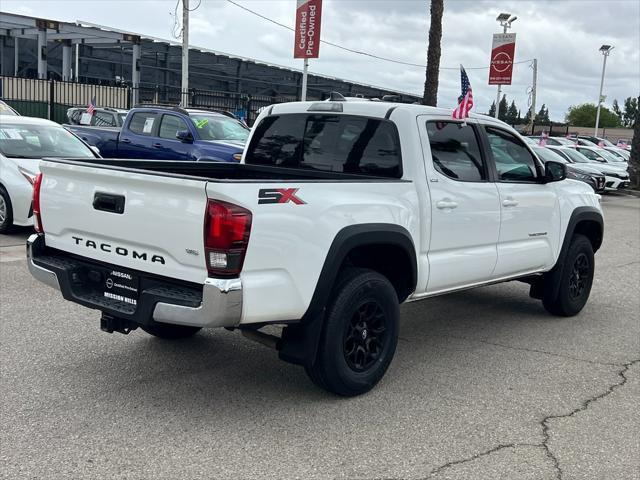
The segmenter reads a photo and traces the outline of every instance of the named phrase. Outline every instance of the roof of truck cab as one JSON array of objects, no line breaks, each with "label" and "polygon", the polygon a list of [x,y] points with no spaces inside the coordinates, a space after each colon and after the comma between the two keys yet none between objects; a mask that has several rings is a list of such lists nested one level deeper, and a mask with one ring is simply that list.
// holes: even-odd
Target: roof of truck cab
[{"label": "roof of truck cab", "polygon": [[[270,114],[299,113],[308,112],[312,106],[317,104],[319,108],[316,113],[337,113],[361,115],[384,118],[391,111],[407,111],[415,115],[437,115],[452,118],[453,109],[427,106],[416,104],[411,104],[376,101],[352,102],[339,101],[333,102],[321,101],[323,102],[291,102],[272,105]],[[471,113],[470,118],[480,120],[486,123],[505,125],[505,123],[487,115]],[[321,111],[320,108],[328,108],[325,106],[332,103],[342,104],[342,112]],[[326,107],[319,107],[323,105]]]}]

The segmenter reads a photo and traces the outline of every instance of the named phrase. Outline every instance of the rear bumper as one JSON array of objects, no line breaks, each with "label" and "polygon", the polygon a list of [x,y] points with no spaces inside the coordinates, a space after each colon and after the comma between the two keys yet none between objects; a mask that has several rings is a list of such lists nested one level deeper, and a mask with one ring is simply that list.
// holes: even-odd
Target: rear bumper
[{"label": "rear bumper", "polygon": [[47,250],[43,235],[33,234],[27,241],[27,261],[30,272],[36,279],[47,285],[60,291],[65,299],[141,325],[148,325],[157,322],[202,327],[233,327],[238,325],[241,321],[243,296],[241,280],[207,278],[202,286],[175,283],[162,278],[140,273],[143,280],[137,304],[132,305],[105,297],[99,285],[84,280],[87,269],[102,270],[111,266],[56,251]]}]

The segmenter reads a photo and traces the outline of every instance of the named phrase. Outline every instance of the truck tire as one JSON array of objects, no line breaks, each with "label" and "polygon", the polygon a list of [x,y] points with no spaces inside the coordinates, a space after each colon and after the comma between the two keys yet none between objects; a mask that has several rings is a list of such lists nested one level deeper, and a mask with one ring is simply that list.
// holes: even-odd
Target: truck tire
[{"label": "truck tire", "polygon": [[354,396],[362,394],[373,388],[383,376],[391,362],[395,351],[398,337],[399,305],[397,294],[388,279],[375,271],[359,268],[348,268],[342,272],[330,298],[319,343],[316,361],[305,369],[312,381],[321,388],[341,396]]},{"label": "truck tire", "polygon": [[588,299],[592,285],[594,273],[594,254],[592,244],[586,236],[577,233],[572,239],[566,255],[561,264],[548,274],[544,280],[544,286],[542,299],[544,308],[551,314],[565,317],[574,316],[582,310]]},{"label": "truck tire", "polygon": [[0,233],[10,233],[13,228],[13,217],[12,204],[9,196],[7,192],[2,185],[0,188]]},{"label": "truck tire", "polygon": [[155,324],[142,326],[140,328],[147,333],[156,337],[169,340],[186,338],[194,335],[200,331],[200,327],[185,326],[181,325],[156,323]]}]

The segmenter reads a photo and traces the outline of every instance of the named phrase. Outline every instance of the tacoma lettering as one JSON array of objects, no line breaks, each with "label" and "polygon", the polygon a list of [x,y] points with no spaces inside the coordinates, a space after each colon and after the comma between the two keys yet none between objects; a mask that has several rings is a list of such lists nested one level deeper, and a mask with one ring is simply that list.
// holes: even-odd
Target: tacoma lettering
[{"label": "tacoma lettering", "polygon": [[133,258],[145,261],[149,261],[152,263],[159,263],[164,265],[166,263],[164,257],[160,255],[151,255],[150,261],[148,252],[139,252],[135,250],[130,250],[124,247],[118,246],[113,246],[107,243],[97,243],[96,241],[85,239],[81,237],[72,236],[76,245],[81,245],[88,248],[99,249],[110,254],[112,251],[121,256],[129,256]]}]

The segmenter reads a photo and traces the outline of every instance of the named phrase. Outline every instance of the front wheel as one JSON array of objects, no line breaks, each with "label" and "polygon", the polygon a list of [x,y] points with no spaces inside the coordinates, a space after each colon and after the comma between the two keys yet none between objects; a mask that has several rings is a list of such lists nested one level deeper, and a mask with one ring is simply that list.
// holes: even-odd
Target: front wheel
[{"label": "front wheel", "polygon": [[9,196],[7,191],[0,185],[0,233],[9,233],[13,226],[13,213],[12,204]]},{"label": "front wheel", "polygon": [[312,381],[322,388],[336,394],[344,396],[354,396],[367,392],[375,386],[385,373],[391,362],[395,352],[398,336],[399,304],[397,294],[387,278],[376,272],[367,269],[349,268],[341,274],[329,304],[318,348],[318,355],[314,364],[305,368]]},{"label": "front wheel", "polygon": [[169,340],[180,339],[190,337],[197,333],[202,329],[199,327],[195,327],[171,324],[155,323],[156,324],[141,326],[140,328],[149,334],[160,338]]},{"label": "front wheel", "polygon": [[551,314],[561,316],[573,316],[580,312],[585,305],[589,297],[594,275],[594,254],[592,244],[585,235],[576,234],[572,239],[564,261],[554,271],[549,273],[544,280],[543,306]]}]

